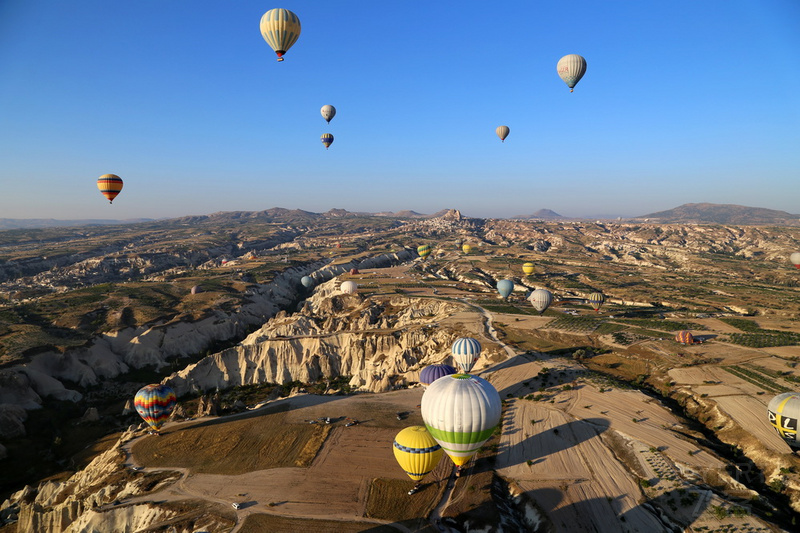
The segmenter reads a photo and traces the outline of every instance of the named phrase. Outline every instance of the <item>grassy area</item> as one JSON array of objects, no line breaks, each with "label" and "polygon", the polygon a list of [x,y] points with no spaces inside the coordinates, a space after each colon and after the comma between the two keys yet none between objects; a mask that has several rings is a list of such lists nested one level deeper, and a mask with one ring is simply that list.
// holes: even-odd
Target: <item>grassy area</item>
[{"label": "grassy area", "polygon": [[144,466],[159,467],[182,467],[198,473],[237,475],[259,470],[291,466],[308,467],[331,430],[331,426],[320,424],[289,424],[285,422],[287,406],[281,406],[277,408],[255,411],[236,419],[213,420],[166,430],[160,437],[148,437],[136,443],[131,451]]},{"label": "grassy area", "polygon": [[423,484],[423,488],[412,497],[406,493],[414,484],[410,479],[397,479],[377,478],[372,481],[366,505],[366,516],[373,518],[396,521],[426,518],[434,508],[441,498],[445,487],[443,483],[437,484]]},{"label": "grassy area", "polygon": [[266,514],[252,514],[247,517],[238,532],[243,533],[262,533],[267,532],[294,533],[323,532],[352,533],[397,533],[397,529],[388,525],[381,525],[368,522],[304,519],[298,519]]}]

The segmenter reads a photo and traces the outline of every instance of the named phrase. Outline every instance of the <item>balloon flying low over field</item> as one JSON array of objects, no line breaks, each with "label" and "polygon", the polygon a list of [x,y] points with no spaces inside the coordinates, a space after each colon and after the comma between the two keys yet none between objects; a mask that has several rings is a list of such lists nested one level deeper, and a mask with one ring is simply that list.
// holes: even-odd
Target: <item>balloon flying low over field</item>
[{"label": "balloon flying low over field", "polygon": [[419,382],[424,386],[428,386],[436,380],[444,376],[456,373],[456,369],[449,365],[445,364],[435,364],[425,367],[420,373]]},{"label": "balloon flying low over field", "polygon": [[509,295],[513,292],[514,286],[513,280],[506,279],[498,281],[497,286],[498,293],[500,294],[503,299],[507,299]]},{"label": "balloon flying low over field", "polygon": [[551,292],[545,289],[536,289],[530,294],[529,300],[533,307],[541,314],[547,309],[552,302],[553,296]]},{"label": "balloon flying low over field", "polygon": [[462,250],[464,254],[468,254],[470,253],[472,248],[471,245],[467,244],[463,244],[462,246]]},{"label": "balloon flying low over field", "polygon": [[800,269],[800,252],[796,252],[791,254],[790,259],[791,263],[797,268]]},{"label": "balloon flying low over field", "polygon": [[421,402],[421,413],[427,429],[456,465],[463,466],[492,435],[500,421],[501,411],[501,400],[498,392],[489,382],[479,377],[466,374],[452,374],[441,378],[432,383],[423,394]]},{"label": "balloon flying low over field", "polygon": [[341,283],[340,290],[346,294],[352,294],[356,293],[357,289],[357,284],[353,281],[349,280]]},{"label": "balloon flying low over field", "polygon": [[278,57],[279,62],[284,61],[283,55],[294,45],[300,35],[301,29],[300,21],[296,14],[286,9],[277,8],[267,11],[262,17],[260,23],[260,30],[263,37],[270,47],[274,50]]},{"label": "balloon flying low over field", "polygon": [[393,445],[394,456],[400,466],[412,480],[419,481],[434,469],[441,459],[443,452],[441,447],[424,426],[412,426],[402,430],[396,435]]},{"label": "balloon flying low over field", "polygon": [[465,372],[469,372],[473,367],[480,355],[481,351],[481,345],[476,339],[468,337],[463,337],[456,340],[451,347],[451,353],[456,364]]},{"label": "balloon flying low over field", "polygon": [[605,298],[603,294],[599,292],[596,292],[589,295],[588,301],[594,310],[599,312],[600,307],[604,304]]},{"label": "balloon flying low over field", "polygon": [[308,276],[303,276],[300,281],[302,285],[306,288],[308,288],[312,287],[314,283],[312,278]]},{"label": "balloon flying low over field", "polygon": [[690,345],[694,343],[694,337],[689,330],[683,330],[678,332],[677,332],[675,336],[675,340],[683,345]]},{"label": "balloon flying low over field", "polygon": [[162,426],[167,420],[172,412],[176,403],[176,396],[172,388],[167,385],[159,384],[152,384],[144,387],[137,392],[134,399],[134,405],[137,412],[154,431],[158,432]]},{"label": "balloon flying low over field", "polygon": [[534,263],[530,262],[527,262],[523,264],[522,269],[524,274],[529,275],[533,274],[535,267]]},{"label": "balloon flying low over field", "polygon": [[430,255],[432,251],[432,247],[430,245],[426,244],[418,247],[417,250],[418,255],[424,260]]},{"label": "balloon flying low over field", "polygon": [[794,451],[800,450],[800,442],[797,435],[798,423],[798,419],[800,419],[800,393],[792,392],[787,392],[775,396],[769,403],[767,408],[769,421],[779,434]]},{"label": "balloon flying low over field", "polygon": [[569,54],[561,58],[557,64],[557,72],[559,76],[567,85],[570,89],[570,92],[573,92],[575,86],[585,74],[587,65],[585,60],[582,56],[575,54]]},{"label": "balloon flying low over field", "polygon": [[123,180],[118,176],[114,174],[104,174],[97,179],[97,186],[101,193],[108,199],[111,204],[123,188]]}]

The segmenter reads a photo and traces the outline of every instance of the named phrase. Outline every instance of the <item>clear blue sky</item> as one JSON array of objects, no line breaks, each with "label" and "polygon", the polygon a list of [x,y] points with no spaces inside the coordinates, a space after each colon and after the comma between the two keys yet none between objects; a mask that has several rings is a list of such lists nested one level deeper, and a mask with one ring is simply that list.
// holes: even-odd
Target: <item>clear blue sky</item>
[{"label": "clear blue sky", "polygon": [[[800,8],[798,0],[743,0],[439,2],[352,0],[341,2],[300,1],[108,0],[0,0],[0,218],[151,218],[282,207],[322,212],[334,207],[360,211],[460,209],[466,216],[511,216],[548,208],[568,216],[635,216],[691,202],[734,203],[800,213]],[[281,64],[259,33],[259,17],[274,6],[293,10],[302,20],[302,35]],[[585,56],[589,69],[572,94],[556,74],[556,61],[570,52]],[[124,178],[124,190],[111,206],[96,189],[96,177],[113,172]],[[329,126],[318,113],[323,104],[334,104],[338,113]],[[497,125],[508,125],[512,132],[503,144],[495,135]],[[336,136],[327,152],[318,138],[328,131]]]}]

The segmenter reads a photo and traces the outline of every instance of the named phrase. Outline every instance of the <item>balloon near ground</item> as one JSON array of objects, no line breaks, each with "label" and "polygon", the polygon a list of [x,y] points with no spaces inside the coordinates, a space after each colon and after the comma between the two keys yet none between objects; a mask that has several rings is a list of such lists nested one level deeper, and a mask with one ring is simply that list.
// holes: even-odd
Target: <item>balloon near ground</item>
[{"label": "balloon near ground", "polygon": [[341,291],[347,294],[352,294],[356,293],[357,289],[357,284],[353,281],[349,280],[341,283],[340,287]]},{"label": "balloon near ground", "polygon": [[769,422],[793,450],[800,450],[800,442],[797,437],[798,421],[800,418],[800,393],[788,392],[775,396],[769,403],[767,409]]},{"label": "balloon near ground", "polygon": [[441,459],[443,452],[442,448],[430,434],[424,426],[412,426],[402,430],[396,435],[393,445],[394,456],[400,466],[412,480],[419,481],[434,469]]},{"label": "balloon near ground", "polygon": [[331,133],[326,133],[326,134],[321,135],[321,141],[326,148],[326,151],[334,141],[334,137]]},{"label": "balloon near ground", "polygon": [[800,252],[796,252],[791,254],[790,259],[791,263],[797,268],[800,269]]},{"label": "balloon near ground", "polygon": [[195,295],[203,292],[202,287],[198,286],[200,285],[196,285],[192,287],[190,292],[191,292],[192,295]]},{"label": "balloon near ground", "polygon": [[551,292],[545,289],[536,289],[530,294],[529,300],[533,307],[541,314],[549,307],[553,300],[553,296]]},{"label": "balloon near ground", "polygon": [[432,251],[432,247],[430,245],[426,244],[427,245],[422,245],[417,248],[417,252],[420,257],[424,260],[430,255]]},{"label": "balloon near ground", "polygon": [[313,286],[314,282],[312,278],[308,276],[304,276],[300,279],[301,283],[305,288],[309,288]]},{"label": "balloon near ground", "polygon": [[570,89],[570,92],[573,92],[575,86],[585,74],[587,65],[585,60],[582,56],[575,54],[569,54],[561,58],[557,64],[557,72],[559,76],[567,85]]},{"label": "balloon near ground", "polygon": [[162,426],[167,420],[172,412],[176,403],[176,397],[172,388],[167,385],[157,384],[152,384],[144,387],[137,392],[134,399],[134,405],[137,412],[154,431],[158,432]]},{"label": "balloon near ground", "polygon": [[505,138],[509,135],[510,131],[509,127],[507,126],[500,126],[496,128],[496,133],[499,138],[500,138],[501,142],[504,142]]},{"label": "balloon near ground", "polygon": [[104,174],[97,179],[97,186],[100,191],[109,201],[109,203],[113,203],[114,200],[123,188],[123,180],[118,176],[114,174]]},{"label": "balloon near ground", "polygon": [[471,245],[467,244],[463,244],[462,246],[462,250],[464,254],[468,254],[470,253],[472,249]]},{"label": "balloon near ground", "polygon": [[463,466],[492,435],[500,421],[501,411],[501,400],[498,392],[489,382],[479,377],[466,374],[454,374],[437,379],[424,392],[421,403],[421,413],[427,429],[457,466]]},{"label": "balloon near ground", "polygon": [[427,386],[434,382],[436,380],[447,375],[455,374],[457,370],[453,367],[445,364],[436,364],[425,367],[420,374],[419,381],[422,385]]},{"label": "balloon near ground", "polygon": [[603,294],[599,292],[595,292],[590,295],[588,299],[589,303],[595,311],[598,311],[605,301],[605,298]]},{"label": "balloon near ground", "polygon": [[286,9],[277,8],[267,11],[262,17],[260,23],[260,29],[262,36],[270,47],[274,50],[278,57],[277,61],[284,61],[283,55],[293,46],[299,37],[301,30],[301,26],[300,21],[296,14]]},{"label": "balloon near ground", "polygon": [[535,269],[535,267],[534,263],[528,262],[527,262],[523,264],[522,269],[524,274],[529,275],[533,274]]},{"label": "balloon near ground", "polygon": [[323,118],[329,123],[336,114],[336,110],[334,106],[330,105],[323,105],[320,111]]},{"label": "balloon near ground", "polygon": [[481,345],[476,339],[468,337],[464,337],[456,340],[451,347],[451,353],[456,364],[465,372],[469,372],[473,367],[480,356],[481,350]]},{"label": "balloon near ground", "polygon": [[509,295],[513,292],[514,284],[512,280],[505,279],[501,280],[497,283],[497,289],[499,293],[503,299],[507,299]]},{"label": "balloon near ground", "polygon": [[689,330],[683,330],[676,333],[675,338],[676,341],[684,345],[690,345],[694,343],[694,337]]}]

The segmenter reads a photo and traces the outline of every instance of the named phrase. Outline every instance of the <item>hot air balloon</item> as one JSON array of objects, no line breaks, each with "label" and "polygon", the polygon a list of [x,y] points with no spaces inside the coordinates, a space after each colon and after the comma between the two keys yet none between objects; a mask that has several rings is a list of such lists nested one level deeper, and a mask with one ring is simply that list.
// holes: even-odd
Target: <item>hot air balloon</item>
[{"label": "hot air balloon", "polygon": [[426,244],[422,245],[417,248],[418,255],[424,260],[430,255],[432,251],[432,247],[430,245]]},{"label": "hot air balloon", "polygon": [[575,54],[570,54],[561,58],[557,64],[557,72],[561,79],[567,84],[570,89],[570,92],[573,92],[575,86],[585,73],[586,71],[586,61],[582,56]]},{"label": "hot air balloon", "polygon": [[326,133],[321,136],[321,140],[327,150],[334,140],[334,136],[330,133]]},{"label": "hot air balloon", "polygon": [[690,345],[694,343],[694,338],[692,334],[689,330],[683,330],[678,332],[677,332],[675,336],[675,340],[683,345],[689,344]]},{"label": "hot air balloon", "polygon": [[464,253],[465,254],[469,254],[472,248],[469,244],[463,244],[462,246],[462,250]]},{"label": "hot air balloon", "polygon": [[192,295],[195,295],[203,292],[202,288],[198,285],[196,285],[192,287],[190,292],[191,292]]},{"label": "hot air balloon", "polygon": [[588,299],[590,304],[595,311],[599,311],[600,307],[604,304],[605,298],[603,294],[599,292],[591,293]]},{"label": "hot air balloon", "polygon": [[114,174],[104,174],[97,179],[97,186],[101,193],[112,203],[123,187],[123,180],[118,176]]},{"label": "hot air balloon", "polygon": [[412,480],[418,481],[416,485],[408,494],[413,494],[419,487],[419,482],[434,469],[441,459],[444,451],[424,426],[412,426],[399,431],[394,440],[393,449],[396,460],[400,466]]},{"label": "hot air balloon", "polygon": [[456,369],[449,365],[443,364],[435,364],[425,367],[420,373],[419,381],[422,385],[426,386],[438,379],[444,376],[456,373]]},{"label": "hot air balloon", "polygon": [[480,355],[481,351],[481,345],[476,339],[468,337],[463,337],[456,340],[451,347],[451,352],[454,360],[461,369],[465,372],[469,372],[473,367]]},{"label": "hot air balloon", "polygon": [[527,275],[530,275],[534,273],[535,267],[534,263],[528,262],[527,262],[523,264],[522,268],[523,272]]},{"label": "hot air balloon", "polygon": [[461,248],[463,244],[463,240],[459,239],[455,241],[455,244],[457,249],[461,249]]},{"label": "hot air balloon", "polygon": [[300,21],[296,14],[286,9],[277,8],[267,11],[262,17],[260,23],[261,34],[270,47],[275,51],[278,57],[277,61],[284,61],[283,56],[288,50],[297,40],[301,31],[301,26]]},{"label": "hot air balloon", "polygon": [[501,142],[503,142],[510,132],[510,130],[508,126],[500,126],[496,128],[496,132],[497,136],[501,139]]},{"label": "hot air balloon", "polygon": [[549,306],[552,303],[553,297],[551,292],[545,289],[536,289],[530,294],[529,300],[532,305],[540,314],[544,312]]},{"label": "hot air balloon", "polygon": [[465,464],[492,435],[500,420],[501,412],[501,401],[497,390],[487,381],[479,377],[466,374],[453,374],[436,380],[424,392],[421,402],[421,413],[426,426],[432,437],[438,442],[454,463],[460,467]]},{"label": "hot air balloon", "polygon": [[157,384],[152,384],[146,386],[139,390],[135,396],[134,403],[135,408],[138,413],[151,428],[157,433],[169,417],[176,403],[176,397],[172,388],[167,385]]},{"label": "hot air balloon", "polygon": [[798,418],[800,418],[800,393],[791,392],[787,392],[775,396],[769,403],[767,408],[769,421],[791,448],[795,451],[800,449],[800,441],[797,436],[798,422]]},{"label": "hot air balloon", "polygon": [[329,123],[336,114],[336,110],[334,106],[330,105],[323,105],[320,111],[323,118]]},{"label": "hot air balloon", "polygon": [[791,254],[790,259],[791,263],[797,268],[800,269],[800,252],[796,252]]},{"label": "hot air balloon", "polygon": [[352,294],[356,293],[357,289],[357,284],[353,281],[348,280],[341,283],[340,287],[341,291],[347,294]]},{"label": "hot air balloon", "polygon": [[313,286],[314,282],[312,278],[308,276],[303,276],[300,281],[303,286],[307,288],[309,288]]},{"label": "hot air balloon", "polygon": [[352,275],[356,275],[360,273],[358,269],[354,268],[350,270],[350,274]]},{"label": "hot air balloon", "polygon": [[503,299],[507,299],[509,295],[513,292],[514,284],[512,280],[505,279],[497,282],[497,289],[499,293]]}]

